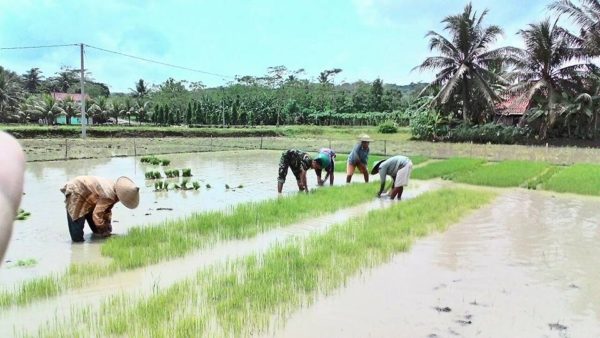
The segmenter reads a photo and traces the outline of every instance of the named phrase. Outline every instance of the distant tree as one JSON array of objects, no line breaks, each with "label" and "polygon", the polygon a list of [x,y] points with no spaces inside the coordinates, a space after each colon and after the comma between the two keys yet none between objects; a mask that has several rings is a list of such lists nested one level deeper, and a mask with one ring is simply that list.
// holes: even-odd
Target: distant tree
[{"label": "distant tree", "polygon": [[42,71],[39,70],[39,68],[32,68],[22,75],[22,78],[24,89],[30,93],[38,93],[41,85],[43,76],[41,76]]},{"label": "distant tree", "polygon": [[6,70],[0,66],[0,120],[8,121],[15,115],[21,102],[23,101],[23,90],[17,74],[11,71]]},{"label": "distant tree", "polygon": [[575,4],[570,0],[555,0],[549,7],[560,14],[564,14],[573,20],[574,23],[580,27],[580,31],[578,45],[583,46],[590,55],[596,56],[600,55],[600,0],[579,0],[580,5],[579,6]]},{"label": "distant tree", "polygon": [[383,97],[384,93],[383,82],[381,79],[377,78],[372,84],[371,91],[371,102],[372,100],[371,110],[374,111],[380,112],[384,110],[383,107]]},{"label": "distant tree", "polygon": [[136,83],[135,85],[135,89],[131,89],[131,96],[135,98],[139,98],[143,99],[144,98],[149,94],[149,90],[146,84],[143,79],[139,79]]}]

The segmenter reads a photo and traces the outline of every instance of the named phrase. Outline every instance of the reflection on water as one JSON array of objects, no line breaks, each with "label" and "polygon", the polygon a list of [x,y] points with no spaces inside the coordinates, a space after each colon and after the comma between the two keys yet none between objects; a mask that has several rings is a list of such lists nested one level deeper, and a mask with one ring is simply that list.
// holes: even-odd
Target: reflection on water
[{"label": "reflection on water", "polygon": [[[307,337],[316,336],[339,337],[426,337],[430,335],[438,337],[456,336],[507,337],[600,337],[600,266],[596,261],[600,254],[600,233],[598,211],[598,199],[588,198],[556,197],[551,194],[518,190],[510,190],[495,201],[491,207],[480,210],[446,232],[421,240],[406,254],[397,255],[392,262],[352,280],[339,293],[321,299],[311,307],[300,311],[292,317],[283,329],[274,329],[273,337]],[[438,312],[435,308],[449,307],[451,312]],[[567,330],[556,330],[556,323],[567,326]]]}]

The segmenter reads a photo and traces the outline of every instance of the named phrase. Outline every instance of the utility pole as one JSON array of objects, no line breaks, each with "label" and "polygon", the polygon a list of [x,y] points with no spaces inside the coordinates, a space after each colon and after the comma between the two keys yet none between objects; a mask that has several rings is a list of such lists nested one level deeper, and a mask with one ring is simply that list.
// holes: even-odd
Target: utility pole
[{"label": "utility pole", "polygon": [[225,116],[224,99],[224,90],[222,86],[221,88],[222,96],[221,101],[222,99],[221,106],[222,110],[222,114],[223,128],[225,128]]},{"label": "utility pole", "polygon": [[85,100],[84,77],[84,45],[82,42],[80,45],[80,53],[81,67],[80,82],[81,88],[80,92],[81,96],[81,135],[84,140],[86,137],[86,126],[87,122],[85,114],[86,100]]}]

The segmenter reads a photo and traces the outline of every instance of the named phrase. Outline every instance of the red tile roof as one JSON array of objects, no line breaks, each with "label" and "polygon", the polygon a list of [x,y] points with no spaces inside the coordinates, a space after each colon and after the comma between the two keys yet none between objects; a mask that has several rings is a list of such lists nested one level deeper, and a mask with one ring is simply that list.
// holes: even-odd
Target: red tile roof
[{"label": "red tile roof", "polygon": [[496,107],[497,111],[502,115],[516,115],[521,116],[526,112],[529,107],[529,103],[527,99],[524,95],[517,95],[509,97],[503,97],[503,101],[497,104]]},{"label": "red tile roof", "polygon": [[[77,93],[66,93],[52,92],[51,94],[54,99],[59,101],[63,101],[69,98],[70,97],[73,101],[80,102],[81,100],[81,94]],[[90,99],[89,95],[85,94],[85,99],[88,100]]]}]

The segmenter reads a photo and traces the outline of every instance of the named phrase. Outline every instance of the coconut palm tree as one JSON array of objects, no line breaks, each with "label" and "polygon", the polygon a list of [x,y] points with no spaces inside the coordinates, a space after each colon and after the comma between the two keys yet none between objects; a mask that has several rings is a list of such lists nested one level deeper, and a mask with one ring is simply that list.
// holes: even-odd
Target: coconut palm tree
[{"label": "coconut palm tree", "polygon": [[99,122],[105,122],[109,114],[109,110],[110,103],[106,96],[99,96],[91,101],[89,107],[87,111],[88,116],[90,116],[94,119],[94,123]]},{"label": "coconut palm tree", "polygon": [[598,56],[600,55],[600,0],[579,0],[580,5],[575,5],[571,0],[556,0],[548,7],[551,9],[572,19],[572,21],[580,27],[580,43],[591,55]]},{"label": "coconut palm tree", "polygon": [[449,39],[433,30],[428,33],[430,51],[436,50],[442,55],[429,57],[420,65],[413,69],[424,71],[438,70],[434,80],[420,93],[422,94],[436,87],[440,87],[439,93],[435,96],[432,102],[433,106],[440,106],[453,101],[461,101],[463,121],[467,122],[471,119],[476,101],[483,100],[484,104],[492,110],[494,109],[494,104],[499,98],[492,87],[494,83],[505,83],[504,79],[489,68],[499,62],[510,52],[510,48],[502,48],[490,50],[490,47],[502,33],[502,29],[497,25],[484,26],[483,21],[489,11],[485,10],[479,15],[473,9],[471,3],[468,3],[461,14],[446,17],[442,21],[445,25],[444,30],[448,33]]},{"label": "coconut palm tree", "polygon": [[38,93],[41,85],[43,76],[41,76],[42,71],[39,70],[39,68],[32,68],[22,75],[22,80],[24,84],[24,88],[30,93]]},{"label": "coconut palm tree", "polygon": [[66,115],[66,113],[58,101],[49,95],[45,94],[40,98],[31,102],[28,111],[39,116],[43,116],[47,124],[51,124],[55,122],[56,118],[61,115]]},{"label": "coconut palm tree", "polygon": [[23,98],[23,91],[18,77],[16,73],[6,70],[0,66],[0,120],[6,120],[10,119],[18,109],[19,104]]},{"label": "coconut palm tree", "polygon": [[543,139],[547,138],[547,133],[555,124],[561,111],[560,103],[564,97],[577,95],[583,84],[583,79],[589,75],[589,70],[595,69],[595,66],[586,60],[584,50],[576,45],[577,38],[564,29],[558,26],[556,21],[552,23],[547,19],[539,23],[530,24],[528,28],[517,32],[525,40],[525,49],[514,49],[512,55],[506,60],[516,68],[509,76],[515,83],[510,90],[528,102],[530,106],[538,107],[528,115],[529,122],[541,118],[539,136]]}]

